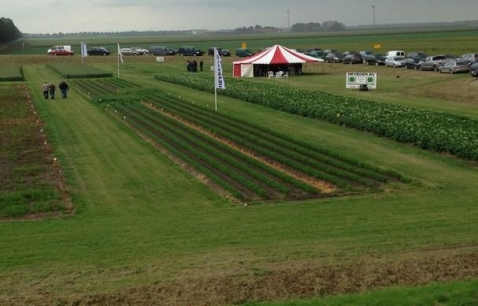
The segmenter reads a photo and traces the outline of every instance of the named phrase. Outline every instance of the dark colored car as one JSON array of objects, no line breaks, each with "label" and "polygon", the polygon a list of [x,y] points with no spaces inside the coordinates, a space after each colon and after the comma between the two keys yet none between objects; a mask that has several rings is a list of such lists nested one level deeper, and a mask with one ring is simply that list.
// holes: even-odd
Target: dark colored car
[{"label": "dark colored car", "polygon": [[408,69],[413,69],[417,70],[420,69],[421,62],[423,61],[423,58],[419,57],[407,57],[405,61],[405,68]]},{"label": "dark colored car", "polygon": [[93,47],[87,50],[87,54],[91,56],[92,55],[104,55],[102,56],[110,55],[110,50],[108,48],[104,47]]},{"label": "dark colored car", "polygon": [[326,56],[324,52],[320,50],[312,50],[310,51],[306,51],[305,53],[306,55],[314,57],[320,59],[325,59],[325,55]]},{"label": "dark colored car", "polygon": [[252,50],[245,48],[238,48],[240,49],[236,49],[236,56],[239,57],[248,57],[254,55],[254,52]]},{"label": "dark colored car", "polygon": [[324,61],[328,63],[340,63],[342,60],[342,56],[336,53],[330,52],[325,57]]},{"label": "dark colored car", "polygon": [[[216,47],[220,56],[222,56],[226,57],[231,56],[231,52],[227,49],[222,48],[218,47]],[[208,49],[208,55],[210,56],[214,56],[214,47],[212,47]]]},{"label": "dark colored car", "polygon": [[183,46],[178,49],[177,54],[184,56],[200,56],[204,55],[205,52],[193,46]]},{"label": "dark colored car", "polygon": [[384,54],[376,54],[372,56],[365,59],[367,65],[374,65],[376,66],[385,65],[385,58],[386,58]]},{"label": "dark colored car", "polygon": [[475,63],[470,66],[470,72],[471,76],[476,77],[478,77],[478,62]]},{"label": "dark colored car", "polygon": [[360,51],[359,53],[362,57],[364,61],[365,64],[367,62],[365,61],[369,58],[371,58],[375,55],[374,54],[372,51],[368,50],[362,50],[364,51]]},{"label": "dark colored car", "polygon": [[149,54],[157,56],[157,55],[164,56],[170,56],[175,55],[177,51],[169,47],[165,46],[150,46],[148,50]]},{"label": "dark colored car", "polygon": [[426,53],[422,52],[408,52],[406,56],[406,58],[421,58],[421,60],[423,60],[427,58],[429,56]]},{"label": "dark colored car", "polygon": [[362,56],[360,54],[356,53],[352,53],[347,55],[342,59],[342,63],[345,64],[359,64],[364,62],[364,60]]},{"label": "dark colored car", "polygon": [[324,49],[323,51],[326,55],[330,53],[339,54],[340,54],[340,51],[335,49]]}]

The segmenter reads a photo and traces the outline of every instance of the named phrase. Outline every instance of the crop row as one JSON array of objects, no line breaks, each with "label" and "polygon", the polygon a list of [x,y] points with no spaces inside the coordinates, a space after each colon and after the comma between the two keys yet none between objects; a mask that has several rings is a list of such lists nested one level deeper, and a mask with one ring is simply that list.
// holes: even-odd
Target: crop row
[{"label": "crop row", "polygon": [[342,157],[338,154],[326,151],[315,145],[311,145],[283,135],[266,128],[256,126],[226,115],[211,112],[203,108],[168,95],[146,95],[145,99],[156,107],[167,111],[207,130],[212,133],[235,143],[248,150],[261,154],[271,160],[278,161],[282,159],[288,159],[287,166],[293,164],[297,167],[303,168],[303,172],[312,175],[314,170],[320,171],[322,179],[344,187],[342,179],[346,179],[356,184],[371,186],[373,182],[387,182],[389,178],[397,180],[402,179],[400,175],[389,171],[388,172]]},{"label": "crop row", "polygon": [[276,198],[280,195],[291,196],[291,188],[302,189],[302,193],[310,195],[317,193],[315,189],[293,178],[235,150],[202,133],[190,128],[174,119],[140,105],[138,102],[127,104],[115,104],[116,110],[126,117],[128,122],[145,131],[163,145],[165,143],[175,148],[175,152],[180,151],[182,156],[187,155],[189,160],[194,160],[193,167],[198,163],[202,166],[198,170],[202,172],[205,168],[209,169],[205,175],[213,173],[216,178],[221,178],[220,185],[228,184],[226,190],[236,189],[234,194],[241,194],[240,199],[249,199],[247,195],[254,194],[261,199],[267,199]]},{"label": "crop row", "polygon": [[86,64],[76,63],[53,63],[46,66],[58,73],[64,78],[70,79],[71,78],[97,78],[112,77],[112,73],[107,72],[90,65]]},{"label": "crop row", "polygon": [[24,80],[23,73],[23,67],[9,64],[2,64],[2,69],[0,69],[0,81],[10,82],[11,81],[22,81]]},{"label": "crop row", "polygon": [[[336,95],[323,92],[282,86],[278,85],[231,78],[226,78],[227,88],[217,93],[234,98],[299,115],[328,121],[337,124],[373,133],[381,137],[386,137],[398,141],[413,144],[427,150],[447,153],[471,160],[478,160],[478,121],[465,117],[413,108],[396,104],[390,104]],[[177,84],[204,91],[214,92],[214,83],[213,78],[209,76],[189,74],[169,74],[155,75],[156,79]]]},{"label": "crop row", "polygon": [[133,88],[138,86],[127,81],[121,79],[113,78],[104,78],[106,79],[90,80],[82,79],[74,81],[75,86],[81,90],[81,92],[86,93],[90,97],[94,97],[105,96],[106,94],[115,95],[121,90],[127,88]]}]

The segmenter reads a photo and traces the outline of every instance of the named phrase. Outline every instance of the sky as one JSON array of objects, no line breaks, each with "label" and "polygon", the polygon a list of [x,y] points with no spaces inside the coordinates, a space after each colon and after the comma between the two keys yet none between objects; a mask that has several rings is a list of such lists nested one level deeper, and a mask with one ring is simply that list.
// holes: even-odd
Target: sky
[{"label": "sky", "polygon": [[210,30],[233,29],[238,27],[259,25],[286,28],[296,23],[339,21],[347,26],[372,25],[375,16],[375,24],[430,22],[448,22],[478,19],[478,0],[301,0],[96,0],[32,0],[24,1],[0,0],[1,13],[0,17],[10,18],[22,33],[60,33],[136,31],[160,31],[205,29]]}]

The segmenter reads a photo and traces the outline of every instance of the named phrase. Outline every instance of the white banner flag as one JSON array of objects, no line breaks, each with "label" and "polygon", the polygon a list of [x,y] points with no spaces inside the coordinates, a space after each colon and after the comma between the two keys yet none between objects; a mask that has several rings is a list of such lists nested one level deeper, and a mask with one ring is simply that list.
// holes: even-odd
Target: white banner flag
[{"label": "white banner flag", "polygon": [[226,89],[225,81],[223,73],[223,71],[221,63],[221,57],[217,49],[215,47],[214,50],[214,64],[215,84],[215,88],[220,89]]},{"label": "white banner flag", "polygon": [[119,42],[117,46],[118,50],[118,52],[119,60],[122,62],[120,63],[124,63],[123,58],[123,54],[121,52]]},{"label": "white banner flag", "polygon": [[81,42],[81,57],[85,58],[86,57],[88,56],[87,48],[87,44],[85,42]]}]

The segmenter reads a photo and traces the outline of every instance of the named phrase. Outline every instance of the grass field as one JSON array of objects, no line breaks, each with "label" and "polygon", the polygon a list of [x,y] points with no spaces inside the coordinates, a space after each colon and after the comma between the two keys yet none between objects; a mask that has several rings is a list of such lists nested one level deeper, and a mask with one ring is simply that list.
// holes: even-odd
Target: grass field
[{"label": "grass field", "polygon": [[[0,56],[0,63],[23,64],[26,83],[36,109],[44,124],[46,135],[65,177],[76,213],[62,218],[48,218],[26,221],[0,221],[0,305],[229,305],[277,301],[275,305],[384,305],[411,305],[472,305],[477,303],[478,249],[477,169],[476,163],[434,153],[321,121],[296,116],[222,96],[217,97],[219,112],[322,147],[368,164],[398,172],[414,182],[403,187],[376,193],[308,200],[267,202],[246,206],[238,205],[215,193],[195,175],[187,171],[115,118],[106,109],[95,104],[70,80],[71,90],[67,99],[44,101],[39,87],[45,81],[58,81],[61,77],[46,64],[80,62],[80,57],[62,58],[20,54]],[[258,79],[254,81],[326,91],[347,96],[359,96],[385,103],[395,103],[478,118],[478,101],[474,93],[478,84],[468,75],[449,75],[361,65],[324,64],[307,67],[306,75],[285,80]],[[120,78],[148,89],[163,90],[213,110],[214,95],[155,80],[154,73],[186,70],[184,57],[167,58],[165,63],[156,63],[153,57],[127,57],[120,67]],[[345,71],[378,71],[378,90],[366,92],[345,91]],[[116,56],[87,58],[88,65],[117,76],[118,66]],[[425,45],[439,43],[453,52],[460,50],[449,41],[472,39],[465,35],[436,37],[436,33],[429,35]],[[376,37],[354,37],[357,45],[369,45]],[[225,73],[232,73],[231,57],[223,62]],[[403,35],[403,41],[417,42],[417,34]],[[213,59],[204,57],[207,68]],[[265,39],[257,45],[270,43]]]}]

